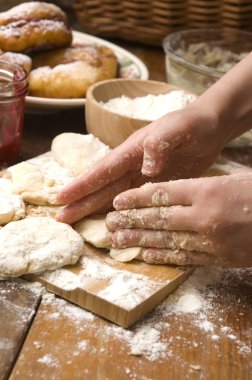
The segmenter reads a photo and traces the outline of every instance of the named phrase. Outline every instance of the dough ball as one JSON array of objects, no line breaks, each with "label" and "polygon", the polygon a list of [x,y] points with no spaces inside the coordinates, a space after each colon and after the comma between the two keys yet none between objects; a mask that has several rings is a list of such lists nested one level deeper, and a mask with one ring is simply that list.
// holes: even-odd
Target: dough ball
[{"label": "dough ball", "polygon": [[1,248],[0,255],[0,278],[20,276],[27,273],[34,273],[43,271],[56,269],[69,264],[75,264],[83,252],[84,243],[80,235],[72,229],[72,227],[66,224],[58,222],[51,218],[47,217],[33,217],[10,223],[0,229],[0,244]]},{"label": "dough ball", "polygon": [[18,195],[12,193],[12,185],[10,180],[2,178],[0,178],[0,225],[6,224],[7,223],[11,221],[15,221],[25,217],[25,206],[23,200],[21,199],[23,198]]},{"label": "dough ball", "polygon": [[64,133],[55,137],[52,143],[51,149],[54,159],[62,166],[70,169],[77,175],[87,172],[96,162],[108,154],[110,150],[110,148],[104,144],[97,138],[91,134],[85,135],[73,133]]},{"label": "dough ball", "polygon": [[51,153],[45,154],[30,160],[13,166],[8,169],[11,174],[13,186],[13,191],[17,194],[21,195],[24,201],[36,205],[59,205],[56,198],[58,191],[62,188],[76,177],[73,172],[60,166],[52,157]]}]

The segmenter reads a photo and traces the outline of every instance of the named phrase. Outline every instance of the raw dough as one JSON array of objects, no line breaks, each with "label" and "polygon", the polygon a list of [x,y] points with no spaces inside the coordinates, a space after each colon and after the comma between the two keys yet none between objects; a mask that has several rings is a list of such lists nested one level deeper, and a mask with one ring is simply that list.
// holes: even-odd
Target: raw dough
[{"label": "raw dough", "polygon": [[57,205],[59,204],[56,199],[57,192],[76,177],[73,172],[60,166],[53,158],[51,152],[40,156],[25,162],[16,165],[9,168],[12,178],[14,192],[21,195],[24,201],[37,205]]},{"label": "raw dough", "polygon": [[62,206],[55,206],[49,205],[47,206],[43,205],[37,206],[39,205],[33,205],[27,204],[25,209],[26,215],[26,217],[34,217],[39,216],[55,218],[57,213],[64,207]]},{"label": "raw dough", "polygon": [[7,179],[1,178],[0,179],[0,225],[6,224],[7,223],[11,221],[15,221],[20,219],[24,217],[25,215],[25,206],[21,197],[18,195],[12,193],[12,188],[11,181]]},{"label": "raw dough", "polygon": [[0,277],[4,278],[9,277],[16,277],[28,273],[34,273],[46,270],[56,269],[69,264],[75,264],[80,256],[83,254],[83,249],[84,245],[81,236],[73,230],[71,226],[58,222],[51,218],[47,217],[33,217],[10,223],[0,230],[0,244],[1,248],[0,255]]},{"label": "raw dough", "polygon": [[85,218],[78,222],[74,225],[74,229],[82,236],[83,240],[88,242],[94,246],[100,248],[110,248],[112,242],[111,237],[112,239],[112,234],[107,228],[105,223],[106,215],[94,215]]},{"label": "raw dough", "polygon": [[141,255],[142,247],[135,247],[123,249],[119,249],[111,248],[112,244],[112,234],[107,228],[105,223],[106,215],[93,215],[85,218],[78,222],[74,225],[74,229],[82,236],[84,241],[86,241],[94,246],[98,248],[106,248],[110,249],[110,256],[117,261],[121,262],[125,262],[130,261],[136,258],[141,259]]},{"label": "raw dough", "polygon": [[52,143],[52,147],[51,148],[54,159],[63,167],[72,169],[73,172],[77,175],[87,172],[97,161],[105,156],[110,152],[110,148],[104,144],[97,138],[90,134],[86,135],[73,133],[64,133],[55,137]]},{"label": "raw dough", "polygon": [[110,251],[110,256],[117,261],[122,262],[127,262],[132,260],[136,258],[140,258],[142,249],[141,247],[133,247],[129,248],[121,249],[116,249],[112,248]]}]

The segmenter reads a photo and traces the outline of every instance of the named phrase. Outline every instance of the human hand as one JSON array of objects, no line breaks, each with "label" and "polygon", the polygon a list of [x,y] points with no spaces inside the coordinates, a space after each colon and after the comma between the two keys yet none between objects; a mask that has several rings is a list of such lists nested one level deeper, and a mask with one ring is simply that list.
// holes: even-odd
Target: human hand
[{"label": "human hand", "polygon": [[185,265],[189,264],[214,265],[237,267],[248,267],[252,265],[252,170],[246,172],[242,171],[225,176],[192,179],[173,181],[165,183],[147,184],[138,189],[129,190],[117,196],[114,201],[114,206],[117,211],[107,214],[107,226],[113,232],[113,242],[116,248],[123,248],[135,246],[147,247],[143,252],[143,258],[146,262],[162,264],[168,263]]},{"label": "human hand", "polygon": [[216,137],[216,116],[208,108],[198,107],[193,104],[184,109],[171,113],[139,130],[132,135],[122,144],[97,163],[90,172],[80,177],[64,188],[58,195],[58,201],[63,204],[68,204],[57,216],[57,220],[72,223],[89,214],[107,209],[116,195],[129,188],[137,187],[149,181],[158,182],[172,179],[199,176],[214,162],[222,147],[222,139]]}]

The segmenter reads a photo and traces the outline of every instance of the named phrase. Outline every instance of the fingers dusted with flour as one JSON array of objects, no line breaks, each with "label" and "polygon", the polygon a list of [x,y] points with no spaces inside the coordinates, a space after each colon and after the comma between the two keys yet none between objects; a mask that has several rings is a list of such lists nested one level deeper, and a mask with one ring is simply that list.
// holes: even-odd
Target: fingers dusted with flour
[{"label": "fingers dusted with flour", "polygon": [[194,216],[190,207],[176,206],[169,207],[155,207],[136,209],[119,211],[119,212],[116,211],[109,214],[106,221],[108,228],[113,231],[113,230],[125,228],[134,228],[138,229],[140,228],[158,230],[188,230],[190,227],[192,231],[196,226],[194,222]]},{"label": "fingers dusted with flour", "polygon": [[146,263],[151,264],[162,264],[185,265],[207,265],[222,266],[226,266],[230,263],[224,261],[220,258],[205,252],[193,251],[188,251],[184,250],[176,251],[169,249],[145,249],[142,254],[142,258]]},{"label": "fingers dusted with flour", "polygon": [[141,188],[129,190],[123,193],[118,195],[114,200],[113,204],[116,210],[131,209],[135,208],[150,207],[155,207],[178,205],[188,206],[192,205],[193,200],[194,188],[194,180],[180,180],[176,181],[172,181],[154,184],[148,183],[142,186]]},{"label": "fingers dusted with flour", "polygon": [[[183,121],[180,121],[180,116],[181,117],[179,112],[174,112],[170,121],[170,125],[167,125],[166,116],[160,119],[151,123],[152,129],[152,133],[147,136],[143,143],[144,153],[143,157],[142,174],[150,177],[154,177],[160,174],[164,168],[172,151],[178,146],[182,143],[182,141],[188,139],[184,129],[184,125]],[[178,128],[171,128],[175,124]]]},{"label": "fingers dusted with flour", "polygon": [[141,146],[137,144],[138,138],[135,138],[135,145],[132,144],[132,135],[126,142],[113,150],[91,168],[89,172],[82,175],[59,192],[58,199],[61,203],[65,204],[74,202],[89,195],[99,190],[103,190],[103,188],[109,184],[111,184],[117,180],[122,179],[130,173],[135,172],[140,175],[140,169],[142,161],[142,151]]},{"label": "fingers dusted with flour", "polygon": [[[187,261],[191,263],[193,254],[193,262],[202,264],[206,263],[221,264],[236,267],[252,266],[251,236],[252,216],[252,194],[251,190],[252,182],[252,171],[245,171],[223,176],[189,179],[156,184],[148,184],[139,189],[128,190],[115,198],[114,205],[118,210],[109,214],[107,218],[107,226],[113,233],[113,242],[116,247],[124,247],[139,246],[155,249],[159,251],[163,249],[173,250],[176,256],[169,255],[169,262],[178,263],[177,253],[186,250],[188,254],[183,262]],[[210,254],[209,259],[194,256],[195,252]],[[166,256],[157,255],[155,259],[164,262]]]},{"label": "fingers dusted with flour", "polygon": [[183,249],[192,251],[193,250],[202,251],[206,250],[207,252],[214,253],[214,249],[211,249],[211,244],[206,237],[199,234],[195,232],[181,231],[150,230],[138,229],[123,229],[115,231],[112,238],[113,244],[116,248],[123,248],[141,246],[139,247],[155,248],[159,248],[163,249],[167,248],[173,250],[179,250]]},{"label": "fingers dusted with flour", "polygon": [[66,206],[57,214],[57,220],[60,221],[71,224],[90,214],[96,213],[99,211],[108,211],[110,207],[112,198],[116,195],[121,191],[129,186],[130,181],[130,177],[127,176],[106,186],[100,191],[95,192],[82,199],[81,199]]}]

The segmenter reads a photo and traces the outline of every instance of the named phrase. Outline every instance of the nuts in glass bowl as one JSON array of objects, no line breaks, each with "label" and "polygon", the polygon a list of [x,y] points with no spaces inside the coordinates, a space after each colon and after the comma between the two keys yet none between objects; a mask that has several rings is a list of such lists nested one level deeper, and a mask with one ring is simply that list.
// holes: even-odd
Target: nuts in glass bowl
[{"label": "nuts in glass bowl", "polygon": [[181,87],[198,95],[202,93],[220,78],[226,72],[248,54],[252,49],[252,33],[243,31],[235,30],[196,29],[184,30],[170,34],[163,40],[163,47],[166,54],[166,63],[167,79],[169,83]]}]

